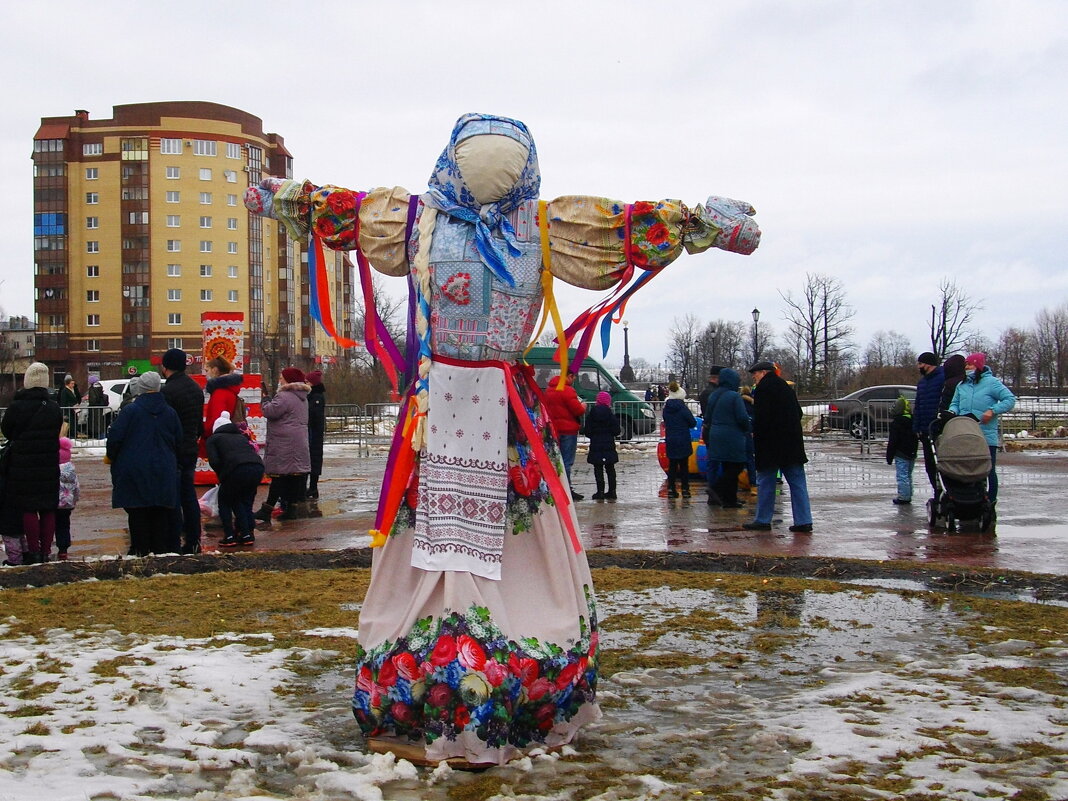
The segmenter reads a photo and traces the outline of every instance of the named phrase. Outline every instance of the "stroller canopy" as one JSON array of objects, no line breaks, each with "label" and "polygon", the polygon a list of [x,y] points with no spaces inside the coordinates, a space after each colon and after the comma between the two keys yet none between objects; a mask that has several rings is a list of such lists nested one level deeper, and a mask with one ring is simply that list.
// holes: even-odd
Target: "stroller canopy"
[{"label": "stroller canopy", "polygon": [[938,471],[944,476],[956,481],[970,483],[985,479],[991,468],[991,461],[989,448],[978,421],[970,416],[959,416],[948,420],[936,442],[936,455]]}]

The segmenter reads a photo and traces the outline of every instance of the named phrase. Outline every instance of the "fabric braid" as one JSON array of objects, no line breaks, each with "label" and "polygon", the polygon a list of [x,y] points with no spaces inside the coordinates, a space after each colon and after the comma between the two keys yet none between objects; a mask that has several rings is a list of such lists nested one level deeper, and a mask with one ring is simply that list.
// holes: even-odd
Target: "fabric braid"
[{"label": "fabric braid", "polygon": [[415,387],[416,407],[416,423],[411,442],[412,450],[419,451],[424,447],[426,432],[426,419],[429,397],[429,373],[432,360],[431,345],[431,330],[429,314],[429,301],[431,294],[430,248],[436,223],[437,210],[424,205],[423,212],[415,229],[413,270],[417,295],[416,308],[416,332],[419,343],[419,355],[418,370]]}]

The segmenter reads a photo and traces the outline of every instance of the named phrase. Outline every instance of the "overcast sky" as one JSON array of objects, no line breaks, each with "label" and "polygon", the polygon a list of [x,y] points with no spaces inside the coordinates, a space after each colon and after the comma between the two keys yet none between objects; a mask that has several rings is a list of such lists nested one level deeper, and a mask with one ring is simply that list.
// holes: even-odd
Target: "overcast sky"
[{"label": "overcast sky", "polygon": [[[113,104],[199,99],[233,106],[262,118],[265,130],[283,135],[299,176],[361,189],[392,184],[420,193],[457,117],[468,111],[498,113],[526,121],[536,140],[543,174],[542,195],[597,194],[624,200],[678,198],[691,205],[717,193],[753,203],[764,235],[760,249],[749,258],[717,251],[678,260],[628,305],[632,355],[657,363],[664,355],[673,318],[684,315],[749,321],[754,305],[777,332],[783,330],[781,291],[800,292],[806,273],[830,274],[843,282],[861,346],[878,330],[895,330],[926,350],[928,314],[940,280],[949,276],[985,305],[977,321],[991,340],[1008,326],[1031,326],[1035,312],[1068,301],[1068,89],[1068,3],[1040,0],[844,2],[823,0],[672,3],[587,0],[560,2],[272,2],[88,2],[4,3],[0,151],[7,188],[0,196],[0,305],[7,314],[33,314],[32,139],[42,116],[68,115],[83,107],[96,119],[110,118]],[[569,320],[599,296],[575,290],[562,295],[562,313]],[[621,360],[622,335],[615,337],[608,362]]]}]

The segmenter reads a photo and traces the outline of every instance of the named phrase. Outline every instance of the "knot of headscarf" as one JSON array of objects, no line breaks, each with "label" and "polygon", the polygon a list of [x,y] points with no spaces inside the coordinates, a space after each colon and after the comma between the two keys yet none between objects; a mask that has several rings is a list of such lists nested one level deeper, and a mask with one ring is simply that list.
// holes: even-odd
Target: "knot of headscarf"
[{"label": "knot of headscarf", "polygon": [[[506,216],[524,201],[537,198],[540,190],[540,174],[534,142],[526,126],[519,121],[493,115],[465,114],[456,122],[448,145],[439,157],[428,183],[428,191],[423,197],[425,203],[452,217],[472,224],[475,229],[475,246],[484,264],[499,279],[509,286],[514,286],[514,279],[508,269],[504,255],[492,235],[498,231],[512,257],[522,254],[516,243],[515,231]],[[528,158],[520,177],[504,197],[491,204],[479,205],[466,183],[456,159],[456,145],[468,137],[483,134],[507,135],[528,147]]]}]

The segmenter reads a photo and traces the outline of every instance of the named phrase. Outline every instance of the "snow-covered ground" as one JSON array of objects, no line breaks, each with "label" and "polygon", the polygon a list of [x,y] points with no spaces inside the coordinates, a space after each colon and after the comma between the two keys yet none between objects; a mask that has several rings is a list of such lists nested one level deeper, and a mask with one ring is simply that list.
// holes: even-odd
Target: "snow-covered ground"
[{"label": "snow-covered ground", "polygon": [[[663,664],[622,670],[600,686],[606,717],[560,754],[540,754],[482,774],[454,773],[446,767],[418,769],[389,755],[363,755],[348,706],[352,678],[350,669],[314,670],[338,656],[328,649],[276,647],[269,636],[219,634],[207,641],[106,631],[43,631],[37,637],[10,636],[10,625],[0,625],[0,800],[58,801],[175,799],[256,801],[270,798],[333,799],[444,799],[458,783],[500,781],[495,798],[552,799],[568,797],[575,788],[604,799],[682,799],[721,789],[794,787],[801,795],[756,796],[781,798],[859,792],[868,798],[919,797],[953,799],[1008,797],[1029,788],[1033,798],[1068,798],[1068,718],[1064,704],[1068,659],[1066,632],[1043,631],[1040,645],[1008,637],[969,647],[961,631],[972,615],[929,597],[863,590],[726,593],[665,588],[602,594],[603,649],[663,657]],[[1035,687],[1011,677],[1039,665],[1058,679]],[[319,630],[304,634],[354,638],[352,630]],[[678,655],[695,657],[689,667],[671,666]]]}]

